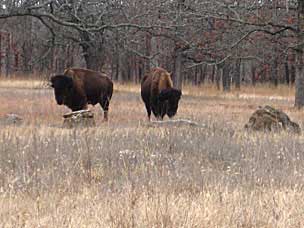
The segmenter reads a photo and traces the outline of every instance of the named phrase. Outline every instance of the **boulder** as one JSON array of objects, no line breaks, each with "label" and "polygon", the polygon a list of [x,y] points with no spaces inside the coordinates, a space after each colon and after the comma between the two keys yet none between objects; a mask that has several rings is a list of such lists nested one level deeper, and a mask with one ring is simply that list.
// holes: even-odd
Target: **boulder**
[{"label": "boulder", "polygon": [[280,110],[279,110],[267,105],[268,106],[261,107],[252,114],[247,124],[245,124],[245,129],[247,129],[257,131],[288,131],[292,132],[300,134],[299,133],[301,132],[300,128],[298,124],[290,120],[290,119],[287,114]]},{"label": "boulder", "polygon": [[95,126],[94,114],[89,110],[81,110],[77,111],[64,114],[63,116],[64,118],[63,127],[71,128],[78,127],[91,127]]}]

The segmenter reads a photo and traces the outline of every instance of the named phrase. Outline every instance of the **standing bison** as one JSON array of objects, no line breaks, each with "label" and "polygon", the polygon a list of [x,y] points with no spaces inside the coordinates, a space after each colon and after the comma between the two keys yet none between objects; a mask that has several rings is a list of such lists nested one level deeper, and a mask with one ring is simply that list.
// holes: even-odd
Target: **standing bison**
[{"label": "standing bison", "polygon": [[173,117],[176,113],[178,108],[178,104],[182,94],[180,90],[173,88],[173,84],[169,73],[165,69],[159,68],[153,68],[149,73],[144,76],[141,83],[141,96],[145,104],[149,120],[151,115],[151,110],[157,119],[162,119],[167,114],[169,118]]},{"label": "standing bison", "polygon": [[101,73],[86,69],[69,68],[65,70],[63,75],[56,75],[51,78],[51,85],[54,89],[55,97],[58,105],[65,105],[73,111],[87,109],[88,104],[94,105],[98,103],[100,104],[104,111],[104,120],[107,121],[108,117],[109,102],[112,96],[113,90],[113,83],[108,77]]}]

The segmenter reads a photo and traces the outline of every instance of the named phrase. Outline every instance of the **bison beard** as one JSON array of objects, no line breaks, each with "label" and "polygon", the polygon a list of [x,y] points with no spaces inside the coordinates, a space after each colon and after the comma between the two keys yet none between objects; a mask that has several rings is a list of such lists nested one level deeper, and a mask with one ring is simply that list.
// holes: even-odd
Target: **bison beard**
[{"label": "bison beard", "polygon": [[74,68],[65,70],[64,75],[56,75],[51,78],[51,85],[54,89],[55,97],[58,105],[65,105],[73,111],[79,111],[77,110],[87,109],[87,105],[90,104],[94,105],[98,103],[100,104],[104,111],[104,119],[107,120],[108,118],[108,113],[109,103],[112,96],[113,90],[113,84],[111,80],[103,74],[93,71],[85,69],[79,69]]},{"label": "bison beard", "polygon": [[173,88],[173,84],[169,73],[165,70],[161,68],[153,68],[143,79],[141,83],[141,95],[146,107],[147,113],[150,121],[151,110],[157,119],[163,119],[164,116],[167,115],[171,118],[176,114],[178,108],[178,104],[181,96],[181,91]]}]

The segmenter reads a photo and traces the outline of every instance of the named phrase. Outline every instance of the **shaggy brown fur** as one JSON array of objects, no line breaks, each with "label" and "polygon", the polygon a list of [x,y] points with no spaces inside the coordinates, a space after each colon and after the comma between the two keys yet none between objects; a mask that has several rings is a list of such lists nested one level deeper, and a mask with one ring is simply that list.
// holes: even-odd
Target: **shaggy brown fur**
[{"label": "shaggy brown fur", "polygon": [[104,74],[94,71],[86,69],[76,68],[69,68],[65,70],[63,75],[57,75],[51,78],[52,87],[54,87],[56,100],[59,105],[63,104],[69,107],[73,111],[87,109],[87,105],[90,104],[94,105],[98,103],[100,104],[104,111],[104,119],[107,120],[108,114],[109,103],[112,96],[113,90],[113,82]]},{"label": "shaggy brown fur", "polygon": [[152,111],[156,118],[162,119],[166,114],[170,117],[175,116],[178,106],[178,104],[181,94],[179,90],[173,88],[173,84],[169,73],[163,68],[158,67],[152,69],[146,74],[142,80],[141,85],[141,95],[143,100],[145,104],[149,119]]},{"label": "shaggy brown fur", "polygon": [[171,79],[170,74],[165,70],[161,68],[157,67],[158,68],[153,68],[150,73],[151,75],[151,89],[152,95],[158,96],[161,91],[169,88],[173,88],[173,83]]}]

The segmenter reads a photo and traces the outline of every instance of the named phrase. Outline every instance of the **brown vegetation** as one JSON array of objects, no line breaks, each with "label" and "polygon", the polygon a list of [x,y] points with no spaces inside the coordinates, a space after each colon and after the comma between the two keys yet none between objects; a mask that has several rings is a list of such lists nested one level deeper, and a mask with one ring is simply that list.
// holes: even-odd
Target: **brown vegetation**
[{"label": "brown vegetation", "polygon": [[0,227],[283,227],[303,227],[303,197],[304,169],[303,136],[286,133],[277,134],[249,133],[242,129],[252,113],[258,106],[268,104],[281,109],[303,127],[302,112],[292,108],[293,103],[286,95],[286,90],[273,99],[257,94],[246,95],[243,90],[238,94],[230,93],[209,95],[204,91],[214,90],[201,87],[197,96],[191,95],[197,88],[186,89],[176,118],[188,118],[201,124],[200,128],[190,126],[170,127],[150,127],[146,125],[144,107],[140,98],[138,85],[118,86],[113,95],[111,117],[108,123],[103,123],[99,108],[92,108],[95,114],[97,127],[86,129],[70,129],[62,128],[62,115],[69,110],[65,107],[56,105],[52,89],[0,88],[1,117],[8,113],[16,113],[24,119],[21,126],[0,126]]}]

